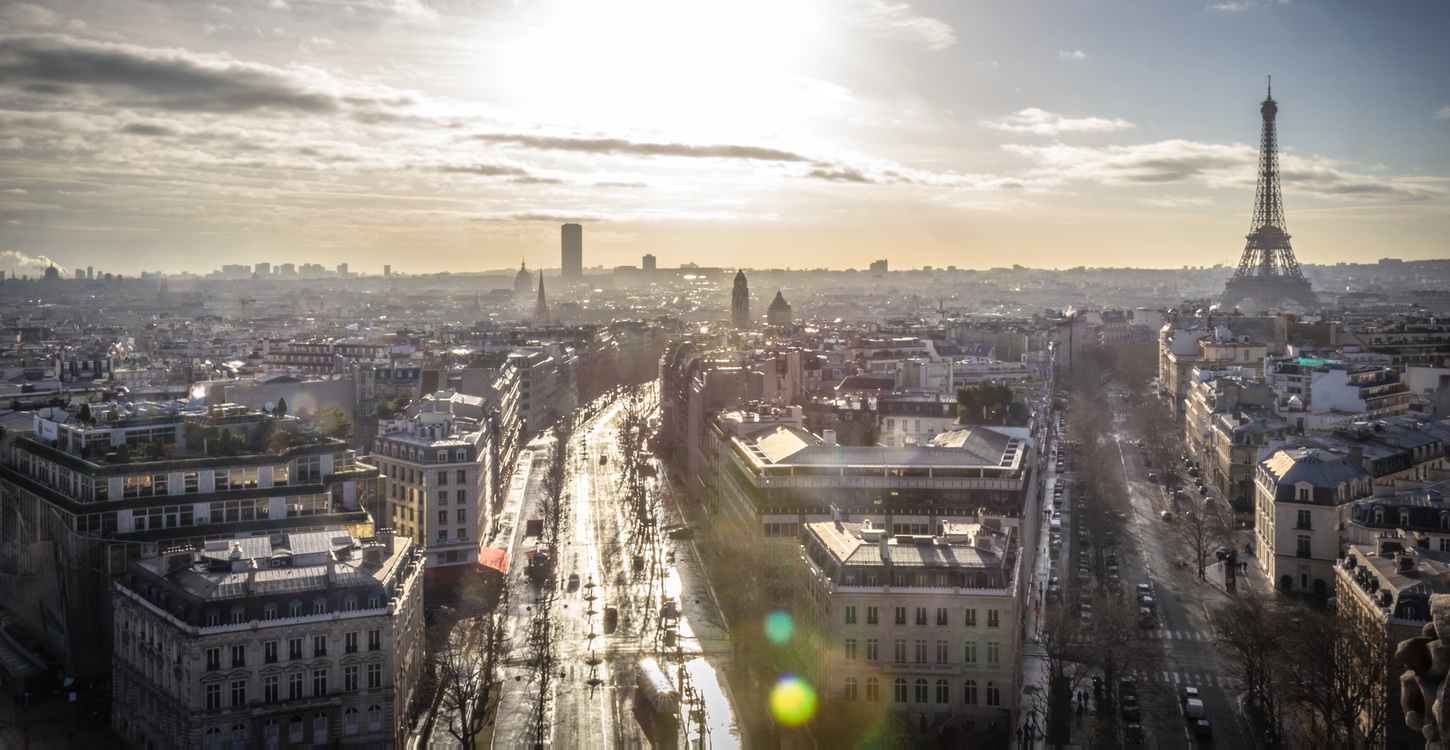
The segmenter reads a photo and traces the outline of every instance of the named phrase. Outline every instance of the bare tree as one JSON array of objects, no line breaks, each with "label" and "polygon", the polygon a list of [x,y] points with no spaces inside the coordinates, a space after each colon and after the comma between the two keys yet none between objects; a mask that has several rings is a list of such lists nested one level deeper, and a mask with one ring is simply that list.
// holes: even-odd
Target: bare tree
[{"label": "bare tree", "polygon": [[1285,634],[1289,632],[1281,615],[1258,597],[1245,595],[1232,600],[1229,604],[1214,612],[1212,617],[1215,641],[1230,670],[1245,689],[1250,714],[1276,729],[1280,728],[1281,684],[1275,675],[1281,675],[1284,664]]},{"label": "bare tree", "polygon": [[467,748],[473,748],[473,738],[494,721],[497,711],[499,694],[501,689],[500,672],[505,654],[508,600],[506,596],[490,611],[451,619],[434,624],[430,654],[435,679],[441,694],[439,704],[446,730]]},{"label": "bare tree", "polygon": [[1284,652],[1285,672],[1297,703],[1312,717],[1312,725],[1304,729],[1307,737],[1313,744],[1376,747],[1384,741],[1387,727],[1389,699],[1387,688],[1391,647],[1383,631],[1352,611],[1338,614],[1322,612],[1305,607],[1297,607],[1283,615],[1296,636],[1287,640]]},{"label": "bare tree", "polygon": [[1218,548],[1232,539],[1232,532],[1222,513],[1209,502],[1199,502],[1191,500],[1181,505],[1177,522],[1174,526],[1175,534],[1183,543],[1196,567],[1198,578],[1205,579],[1208,562]]}]

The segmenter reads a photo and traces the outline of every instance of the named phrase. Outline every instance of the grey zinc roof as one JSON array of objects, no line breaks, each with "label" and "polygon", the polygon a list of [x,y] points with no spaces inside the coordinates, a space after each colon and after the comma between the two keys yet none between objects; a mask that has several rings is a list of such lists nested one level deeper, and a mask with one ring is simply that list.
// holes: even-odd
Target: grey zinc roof
[{"label": "grey zinc roof", "polygon": [[1278,450],[1261,464],[1275,480],[1277,484],[1288,485],[1307,483],[1315,487],[1332,488],[1346,482],[1362,479],[1368,476],[1360,466],[1348,455],[1320,448],[1297,447]]}]

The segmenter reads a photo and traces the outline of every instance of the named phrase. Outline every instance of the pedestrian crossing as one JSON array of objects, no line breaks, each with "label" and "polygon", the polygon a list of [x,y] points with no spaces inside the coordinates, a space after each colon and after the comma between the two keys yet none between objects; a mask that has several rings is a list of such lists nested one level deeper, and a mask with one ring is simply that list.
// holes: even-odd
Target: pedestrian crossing
[{"label": "pedestrian crossing", "polygon": [[1150,637],[1165,640],[1192,641],[1204,642],[1212,640],[1210,635],[1199,631],[1160,629],[1156,629],[1149,632]]},{"label": "pedestrian crossing", "polygon": [[1160,675],[1164,684],[1183,687],[1192,686],[1202,689],[1210,687],[1232,687],[1230,679],[1209,673],[1195,672],[1174,672],[1164,671]]}]

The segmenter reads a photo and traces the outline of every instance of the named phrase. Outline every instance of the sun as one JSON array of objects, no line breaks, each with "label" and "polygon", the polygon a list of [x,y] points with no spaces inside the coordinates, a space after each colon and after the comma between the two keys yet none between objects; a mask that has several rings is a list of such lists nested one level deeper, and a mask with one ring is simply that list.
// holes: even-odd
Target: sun
[{"label": "sun", "polygon": [[808,115],[802,75],[821,37],[819,0],[589,0],[567,1],[541,5],[506,45],[498,75],[508,82],[507,92],[530,116],[568,128],[654,132],[689,141],[730,140],[775,132],[798,115]]}]

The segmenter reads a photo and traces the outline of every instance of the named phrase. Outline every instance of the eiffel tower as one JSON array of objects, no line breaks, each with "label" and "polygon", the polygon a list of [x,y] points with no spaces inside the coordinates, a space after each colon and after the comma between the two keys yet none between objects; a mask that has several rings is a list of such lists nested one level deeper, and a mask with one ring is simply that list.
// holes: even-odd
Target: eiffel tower
[{"label": "eiffel tower", "polygon": [[1231,309],[1251,299],[1260,311],[1293,301],[1310,311],[1318,307],[1319,302],[1308,280],[1303,276],[1293,252],[1285,225],[1281,196],[1275,119],[1278,104],[1273,100],[1270,80],[1269,94],[1261,104],[1262,128],[1256,200],[1251,230],[1236,273],[1227,283],[1220,301],[1220,309]]}]

